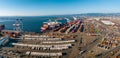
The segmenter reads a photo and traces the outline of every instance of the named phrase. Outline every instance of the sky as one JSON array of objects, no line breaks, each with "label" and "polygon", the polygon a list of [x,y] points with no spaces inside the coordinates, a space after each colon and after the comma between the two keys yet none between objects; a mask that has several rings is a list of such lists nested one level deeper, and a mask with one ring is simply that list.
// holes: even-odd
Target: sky
[{"label": "sky", "polygon": [[89,13],[120,13],[120,0],[0,0],[0,16],[35,16],[50,15],[57,15],[70,14],[74,14]]}]

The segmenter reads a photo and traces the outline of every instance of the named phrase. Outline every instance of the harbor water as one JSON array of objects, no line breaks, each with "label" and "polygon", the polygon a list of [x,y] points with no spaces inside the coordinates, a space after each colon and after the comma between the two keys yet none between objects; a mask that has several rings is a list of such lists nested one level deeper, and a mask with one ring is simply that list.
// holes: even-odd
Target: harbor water
[{"label": "harbor water", "polygon": [[[4,24],[5,25],[5,29],[9,30],[13,30],[14,26],[13,28],[13,24],[17,21],[15,20],[21,18],[19,19],[24,19],[22,20],[23,24],[23,31],[34,32],[40,32],[40,29],[43,24],[43,22],[48,22],[49,19],[52,19],[54,21],[55,18],[54,17],[44,16],[46,17],[36,16],[27,16],[23,17],[0,17],[0,24]],[[57,20],[60,22],[64,23],[67,21],[65,20]]]}]

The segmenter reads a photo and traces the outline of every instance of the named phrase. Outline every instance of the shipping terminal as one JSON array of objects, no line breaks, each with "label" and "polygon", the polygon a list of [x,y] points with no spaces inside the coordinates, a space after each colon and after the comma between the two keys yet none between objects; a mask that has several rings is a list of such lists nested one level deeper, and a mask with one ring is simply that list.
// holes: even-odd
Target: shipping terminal
[{"label": "shipping terminal", "polygon": [[30,32],[23,31],[24,24],[21,21],[25,19],[16,19],[16,21],[13,25],[13,30],[8,30],[4,29],[7,27],[3,24],[4,25],[0,25],[0,58],[120,58],[120,25],[119,17],[86,17],[82,17],[72,16],[72,19],[66,17],[62,19],[66,20],[65,24],[58,21],[55,18],[53,22],[50,18],[47,22],[43,22],[43,24],[40,28],[40,33]]}]

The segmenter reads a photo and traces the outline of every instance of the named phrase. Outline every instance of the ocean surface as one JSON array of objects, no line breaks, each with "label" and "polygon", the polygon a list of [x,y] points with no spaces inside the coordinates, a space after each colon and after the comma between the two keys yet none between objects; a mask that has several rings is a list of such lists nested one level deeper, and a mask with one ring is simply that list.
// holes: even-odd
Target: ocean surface
[{"label": "ocean surface", "polygon": [[[46,17],[42,16],[44,17],[38,16],[27,16],[23,17],[0,17],[0,24],[4,24],[5,25],[5,29],[8,30],[13,30],[14,29],[13,25],[16,21],[16,19],[20,19],[19,18],[24,20],[22,20],[23,24],[23,31],[34,32],[40,32],[40,28],[43,24],[43,22],[48,22],[48,19],[52,19],[53,20],[57,17],[53,17],[45,16]],[[58,20],[58,22],[66,23],[65,22],[67,21],[65,20]]]}]

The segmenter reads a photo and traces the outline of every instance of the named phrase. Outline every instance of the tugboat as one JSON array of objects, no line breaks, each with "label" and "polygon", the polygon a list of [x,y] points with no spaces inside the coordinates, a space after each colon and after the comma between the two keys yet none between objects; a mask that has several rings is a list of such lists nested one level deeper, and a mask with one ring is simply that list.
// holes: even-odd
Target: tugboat
[{"label": "tugboat", "polygon": [[51,21],[50,18],[48,22],[44,22],[43,26],[41,28],[41,32],[48,30],[52,30],[53,29],[61,26],[61,22],[57,22],[55,19],[55,21]]},{"label": "tugboat", "polygon": [[5,30],[5,25],[0,25],[0,30],[1,32],[4,28]]}]

